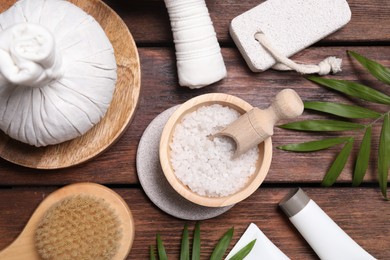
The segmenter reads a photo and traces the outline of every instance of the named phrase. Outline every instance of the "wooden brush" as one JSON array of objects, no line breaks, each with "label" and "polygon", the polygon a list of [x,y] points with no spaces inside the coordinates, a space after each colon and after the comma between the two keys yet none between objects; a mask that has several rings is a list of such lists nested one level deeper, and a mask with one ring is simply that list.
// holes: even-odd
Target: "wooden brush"
[{"label": "wooden brush", "polygon": [[53,259],[57,260],[68,259],[92,260],[103,259],[125,259],[129,252],[134,238],[134,224],[132,215],[125,201],[116,193],[110,189],[95,183],[80,183],[67,186],[56,191],[49,195],[37,208],[22,232],[14,242],[0,253],[0,259],[15,260],[24,260]]},{"label": "wooden brush", "polygon": [[233,157],[235,158],[246,152],[246,151],[262,142],[267,138],[273,135],[273,130],[274,126],[279,120],[284,119],[294,118],[302,114],[304,107],[302,100],[294,90],[290,89],[284,89],[276,95],[275,99],[272,103],[271,106],[264,110],[257,108],[252,109],[238,118],[238,119],[221,131],[213,135],[211,138],[222,136],[227,136],[233,139],[236,144],[236,150]]}]

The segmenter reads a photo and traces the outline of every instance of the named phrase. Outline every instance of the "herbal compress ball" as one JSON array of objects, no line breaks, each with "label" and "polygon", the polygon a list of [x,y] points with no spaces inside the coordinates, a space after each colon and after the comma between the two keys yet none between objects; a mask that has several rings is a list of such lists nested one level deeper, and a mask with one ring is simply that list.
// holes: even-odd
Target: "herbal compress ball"
[{"label": "herbal compress ball", "polygon": [[63,0],[22,0],[17,2],[9,9],[0,15],[0,129],[12,138],[37,147],[56,144],[81,136],[99,122],[105,114],[111,102],[117,78],[115,57],[113,48],[105,33],[97,21],[75,5]]}]

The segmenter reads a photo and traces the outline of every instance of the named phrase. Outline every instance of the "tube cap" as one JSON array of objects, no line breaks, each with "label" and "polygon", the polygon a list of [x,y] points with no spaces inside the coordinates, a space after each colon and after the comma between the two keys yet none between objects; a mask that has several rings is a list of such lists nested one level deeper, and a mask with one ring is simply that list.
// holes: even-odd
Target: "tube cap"
[{"label": "tube cap", "polygon": [[299,188],[292,191],[279,202],[279,205],[283,211],[289,218],[297,214],[298,213],[309,203],[310,199],[304,192],[301,188]]}]

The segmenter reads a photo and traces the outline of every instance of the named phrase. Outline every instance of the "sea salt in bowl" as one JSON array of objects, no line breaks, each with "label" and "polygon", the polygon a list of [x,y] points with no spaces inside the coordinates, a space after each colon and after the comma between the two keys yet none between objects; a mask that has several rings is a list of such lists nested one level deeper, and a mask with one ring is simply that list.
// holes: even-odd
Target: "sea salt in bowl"
[{"label": "sea salt in bowl", "polygon": [[[272,142],[270,137],[258,145],[258,149],[254,148],[256,151],[257,160],[253,160],[253,151],[249,151],[250,154],[244,154],[247,158],[238,158],[244,163],[253,162],[253,165],[246,165],[248,169],[252,168],[252,174],[248,177],[244,183],[234,172],[227,171],[222,173],[225,179],[218,182],[220,186],[218,190],[218,194],[205,193],[199,185],[203,183],[205,190],[209,189],[207,179],[214,177],[201,174],[194,176],[195,168],[201,167],[205,169],[214,165],[206,165],[215,163],[209,158],[204,159],[208,162],[203,165],[199,165],[199,161],[192,164],[191,158],[188,158],[188,177],[183,178],[183,168],[176,173],[173,163],[177,163],[173,155],[177,157],[177,150],[173,151],[173,137],[175,133],[177,125],[183,124],[183,119],[193,115],[191,113],[205,107],[215,107],[216,104],[226,108],[227,107],[233,109],[241,114],[243,114],[253,108],[250,104],[239,98],[226,94],[214,93],[199,96],[189,100],[180,106],[171,116],[165,126],[162,133],[160,143],[160,162],[165,176],[172,187],[182,196],[188,200],[199,205],[211,207],[223,207],[237,203],[245,199],[257,190],[267,175],[271,163],[272,155]],[[241,182],[241,187],[231,194],[223,188],[226,186],[226,175],[232,174],[228,177],[237,182]],[[189,134],[198,134],[200,130],[194,124],[194,130]],[[229,170],[229,166],[224,163],[220,164],[222,170]],[[222,145],[220,149],[226,149],[225,141],[221,139]],[[213,119],[217,120],[222,115],[216,115]],[[227,121],[232,120],[230,114],[226,118]],[[205,157],[210,156],[209,152],[205,151]],[[195,149],[197,144],[191,144]],[[183,181],[188,183],[184,185]],[[217,180],[209,180],[212,182]],[[211,119],[209,117],[206,121]],[[201,180],[198,178],[205,178]]]}]

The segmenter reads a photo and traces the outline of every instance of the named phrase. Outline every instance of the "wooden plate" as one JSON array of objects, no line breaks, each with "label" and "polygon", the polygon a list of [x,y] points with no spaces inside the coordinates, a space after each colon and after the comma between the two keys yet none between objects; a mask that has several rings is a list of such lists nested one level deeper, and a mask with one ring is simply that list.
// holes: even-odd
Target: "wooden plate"
[{"label": "wooden plate", "polygon": [[[123,20],[108,6],[100,0],[71,0],[69,1],[81,8],[95,18],[101,25],[114,47],[118,70],[118,78],[113,98],[110,106],[104,118],[83,136],[57,145],[37,148],[12,139],[0,130],[0,156],[4,159],[13,163],[27,167],[41,169],[56,169],[70,167],[87,161],[95,157],[104,151],[117,140],[126,129],[130,122],[134,114],[140,93],[140,63],[136,45],[132,36]],[[0,4],[0,12],[3,12],[16,2],[15,0],[2,0]]]}]

